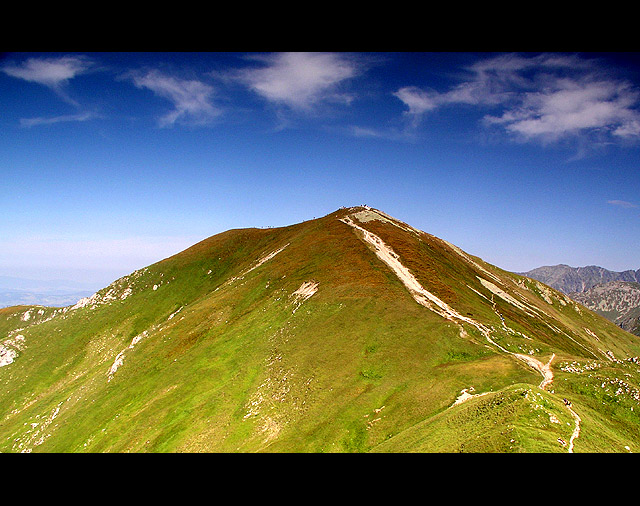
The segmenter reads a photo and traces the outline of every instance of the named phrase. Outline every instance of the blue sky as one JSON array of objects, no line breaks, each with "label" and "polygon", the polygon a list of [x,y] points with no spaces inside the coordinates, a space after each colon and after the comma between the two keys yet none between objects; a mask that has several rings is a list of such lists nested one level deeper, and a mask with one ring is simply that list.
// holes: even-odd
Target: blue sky
[{"label": "blue sky", "polygon": [[0,274],[38,279],[65,278],[90,282],[95,288],[184,249],[202,239],[231,228],[281,226],[319,217],[345,206],[369,204],[505,269],[522,272],[544,264],[599,265],[612,270],[640,269],[640,54],[636,53],[159,53],[4,53],[0,65]]}]

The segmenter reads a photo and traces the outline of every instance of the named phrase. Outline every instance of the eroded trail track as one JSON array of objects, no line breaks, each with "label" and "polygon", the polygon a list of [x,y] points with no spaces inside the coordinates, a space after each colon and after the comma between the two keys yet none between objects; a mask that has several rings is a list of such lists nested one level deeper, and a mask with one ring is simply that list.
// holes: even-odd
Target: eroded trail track
[{"label": "eroded trail track", "polygon": [[[401,263],[399,255],[379,237],[354,222],[349,215],[339,220],[357,231],[360,238],[372,248],[378,258],[390,268],[404,285],[417,303],[427,308],[459,326],[461,336],[465,336],[466,332],[463,327],[464,322],[477,328],[493,346],[521,361],[534,370],[541,374],[543,379],[539,385],[540,389],[545,390],[552,382],[554,377],[551,364],[555,357],[554,352],[546,363],[530,355],[511,352],[498,344],[491,339],[491,328],[471,318],[464,316],[433,294],[424,288],[411,272]],[[569,453],[573,453],[574,440],[579,436],[581,418],[567,405],[575,421],[575,427],[568,446]],[[462,395],[456,400],[455,405],[475,396],[463,390]],[[392,224],[399,226],[395,223],[386,219]]]},{"label": "eroded trail track", "polygon": [[512,355],[528,364],[532,368],[539,372],[543,377],[543,381],[539,384],[539,388],[544,390],[553,380],[553,373],[551,369],[551,363],[555,357],[555,353],[552,354],[549,360],[546,364],[532,356],[528,355],[512,353]]},{"label": "eroded trail track", "polygon": [[573,454],[574,440],[579,436],[580,432],[580,427],[581,419],[577,413],[570,407],[567,407],[572,414],[574,418],[575,422],[575,427],[569,442],[568,452]]}]

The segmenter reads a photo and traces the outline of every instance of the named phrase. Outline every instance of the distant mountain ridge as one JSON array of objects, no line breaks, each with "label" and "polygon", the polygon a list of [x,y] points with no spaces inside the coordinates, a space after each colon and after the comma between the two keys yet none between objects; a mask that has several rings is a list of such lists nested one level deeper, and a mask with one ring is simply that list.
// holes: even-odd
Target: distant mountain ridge
[{"label": "distant mountain ridge", "polygon": [[640,335],[640,270],[612,271],[599,266],[572,267],[563,264],[552,266],[543,266],[520,274],[540,281],[566,294],[571,298],[615,323],[623,329],[636,335]]},{"label": "distant mountain ridge", "polygon": [[600,314],[629,332],[640,335],[640,283],[621,281],[612,281],[610,282],[596,285],[584,292],[578,292],[567,294],[574,300],[582,304],[586,307]]},{"label": "distant mountain ridge", "polygon": [[536,268],[526,272],[520,272],[519,274],[538,280],[566,294],[584,292],[598,284],[607,283],[613,281],[640,282],[640,269],[636,270],[627,270],[619,272],[606,269],[602,267],[593,265],[582,267],[573,267],[563,264],[552,266],[544,266]]}]

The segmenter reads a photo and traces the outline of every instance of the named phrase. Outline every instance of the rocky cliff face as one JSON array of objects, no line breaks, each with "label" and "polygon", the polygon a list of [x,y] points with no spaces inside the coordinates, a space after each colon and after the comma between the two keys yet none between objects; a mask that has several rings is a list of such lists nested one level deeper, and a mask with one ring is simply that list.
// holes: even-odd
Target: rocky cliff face
[{"label": "rocky cliff face", "polygon": [[595,285],[586,291],[570,293],[569,296],[586,307],[600,314],[627,331],[640,335],[640,284],[635,282],[617,281]]}]

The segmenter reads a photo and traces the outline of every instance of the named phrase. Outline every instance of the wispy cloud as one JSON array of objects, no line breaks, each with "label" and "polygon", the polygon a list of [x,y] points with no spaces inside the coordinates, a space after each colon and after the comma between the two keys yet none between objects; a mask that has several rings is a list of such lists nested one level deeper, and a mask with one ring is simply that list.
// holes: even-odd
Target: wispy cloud
[{"label": "wispy cloud", "polygon": [[88,58],[79,54],[78,56],[67,56],[51,58],[30,58],[20,64],[10,63],[5,64],[2,68],[3,72],[10,76],[39,84],[47,87],[54,91],[62,99],[70,104],[77,105],[77,103],[71,98],[66,90],[69,81],[77,76],[86,72],[93,66],[93,62]]},{"label": "wispy cloud", "polygon": [[408,108],[406,115],[411,119],[411,123],[415,126],[420,122],[424,114],[438,108],[442,103],[442,96],[433,91],[426,91],[414,86],[400,88],[394,95],[404,103]]},{"label": "wispy cloud", "polygon": [[351,125],[344,128],[338,128],[333,131],[338,131],[350,136],[358,138],[365,138],[386,140],[408,142],[412,142],[416,140],[415,132],[411,129],[383,128],[364,127],[355,125]]},{"label": "wispy cloud", "polygon": [[223,112],[213,104],[214,89],[211,85],[199,80],[182,79],[164,74],[156,70],[151,70],[144,72],[134,72],[129,75],[136,87],[149,89],[159,97],[169,100],[175,108],[159,119],[159,125],[165,127],[179,123],[193,125],[204,125],[209,123]]},{"label": "wispy cloud", "polygon": [[362,62],[347,54],[339,53],[320,53],[292,52],[263,55],[255,55],[249,58],[264,65],[260,67],[242,69],[235,74],[235,78],[254,92],[271,103],[299,112],[309,113],[317,111],[315,107],[321,104],[334,103],[348,104],[353,100],[353,96],[340,87],[347,81],[359,75],[363,70]]},{"label": "wispy cloud", "polygon": [[88,112],[70,115],[64,115],[46,118],[44,117],[28,118],[24,118],[20,120],[21,127],[29,127],[67,122],[82,122],[98,117],[95,113]]},{"label": "wispy cloud", "polygon": [[525,57],[514,54],[505,54],[494,58],[482,60],[467,68],[469,78],[446,91],[425,90],[415,87],[400,88],[394,95],[407,106],[406,115],[415,126],[431,111],[446,106],[465,104],[497,109],[498,113],[488,113],[484,119],[484,125],[500,127],[519,140],[552,142],[585,134],[594,134],[607,139],[640,139],[640,94],[632,85],[601,71],[596,60],[585,60],[573,55],[544,54],[533,57]]},{"label": "wispy cloud", "polygon": [[608,203],[608,204],[625,208],[636,208],[639,206],[631,202],[620,200],[610,200],[606,202]]},{"label": "wispy cloud", "polygon": [[611,81],[586,79],[579,81],[568,79],[558,79],[544,91],[527,93],[523,97],[519,107],[506,111],[500,117],[487,116],[487,122],[494,124],[502,124],[509,132],[517,134],[526,139],[537,139],[550,141],[585,132],[596,132],[622,138],[638,137],[640,133],[640,116],[637,110],[632,108],[638,103],[638,93],[625,84]]}]

